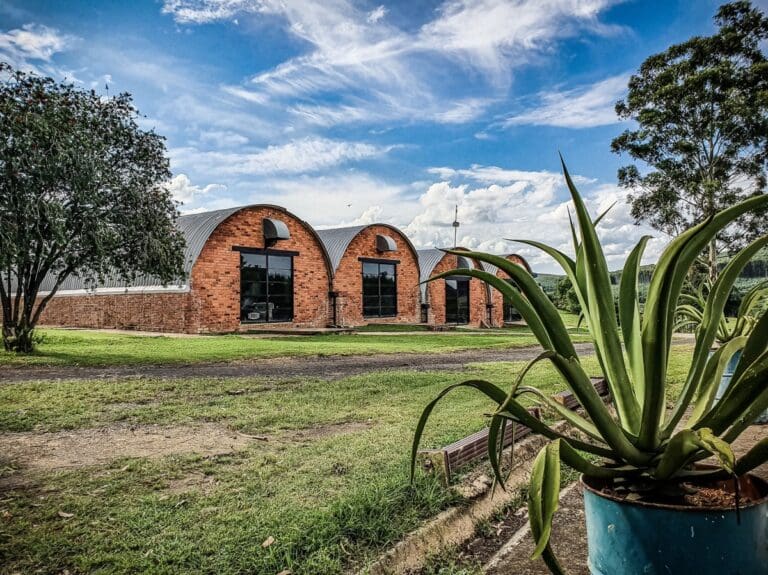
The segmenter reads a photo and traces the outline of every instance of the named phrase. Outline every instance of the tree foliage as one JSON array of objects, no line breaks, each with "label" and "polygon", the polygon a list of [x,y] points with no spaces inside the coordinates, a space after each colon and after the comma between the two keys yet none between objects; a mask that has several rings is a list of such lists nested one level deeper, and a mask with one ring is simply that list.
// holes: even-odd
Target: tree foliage
[{"label": "tree foliage", "polygon": [[141,130],[137,123],[138,114],[128,93],[109,98],[43,77],[19,71],[0,63],[0,267],[0,299],[3,315],[3,340],[6,350],[32,351],[32,332],[48,302],[67,278],[76,274],[90,286],[107,277],[131,282],[140,274],[151,274],[164,284],[182,277],[184,238],[175,226],[178,211],[165,184],[171,176],[163,138],[153,132]]},{"label": "tree foliage", "polygon": [[567,277],[562,277],[556,284],[553,301],[558,308],[562,310],[577,314],[581,312],[581,306],[571,280]]},{"label": "tree foliage", "polygon": [[[693,38],[648,58],[630,79],[628,95],[615,106],[619,117],[637,122],[637,129],[629,129],[613,140],[612,151],[627,154],[650,168],[646,173],[634,164],[621,168],[618,173],[620,184],[633,192],[629,196],[635,220],[647,222],[657,229],[674,235],[748,196],[763,193],[766,186],[766,168],[768,164],[768,62],[762,48],[768,36],[768,19],[746,0],[723,5],[716,14],[717,32],[711,36]],[[766,214],[763,210],[744,217],[724,231],[711,243],[706,258],[711,277],[717,273],[716,257],[721,248],[733,251],[768,229]]]}]

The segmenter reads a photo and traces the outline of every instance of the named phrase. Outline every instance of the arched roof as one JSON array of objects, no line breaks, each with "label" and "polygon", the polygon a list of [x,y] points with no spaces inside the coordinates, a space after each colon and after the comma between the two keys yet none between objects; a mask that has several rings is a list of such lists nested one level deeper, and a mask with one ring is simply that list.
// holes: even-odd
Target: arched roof
[{"label": "arched roof", "polygon": [[[283,213],[300,222],[318,242],[322,252],[330,279],[332,272],[330,261],[320,238],[312,226],[282,207],[268,204],[253,204],[180,216],[175,224],[183,234],[186,242],[184,253],[184,281],[187,285],[192,270],[206,243],[217,227],[230,217],[246,209],[263,208],[272,209]],[[161,284],[157,278],[150,276],[139,276],[131,283],[130,287],[141,288],[162,288]],[[86,289],[85,281],[81,277],[69,276],[58,290],[61,291]],[[107,278],[104,282],[98,284],[97,289],[120,289],[129,287],[127,283],[119,279]],[[41,291],[49,290],[53,284],[53,277],[47,277],[41,287]]]},{"label": "arched roof", "polygon": [[368,224],[355,226],[317,230],[316,232],[322,243],[328,256],[333,275],[337,271],[343,257],[352,241],[362,232],[369,227],[379,226],[388,228],[392,230],[405,240],[407,246],[416,257],[418,253],[408,237],[396,227],[389,224],[379,223]]},{"label": "arched roof", "polygon": [[[417,250],[420,269],[420,287],[423,301],[426,301],[426,294],[427,284],[425,283],[431,276],[435,268],[446,255],[451,255],[440,249],[434,248]],[[473,268],[475,267],[473,261],[469,258],[462,258]]]},{"label": "arched roof", "polygon": [[[317,232],[312,226],[283,207],[269,204],[253,204],[242,206],[181,216],[177,221],[177,225],[184,235],[186,240],[184,272],[189,275],[207,240],[219,225],[232,216],[241,211],[248,209],[272,209],[283,213],[298,221],[317,240],[320,247],[324,247],[323,243]],[[332,269],[327,253],[323,250],[324,259],[330,277]]]},{"label": "arched roof", "polygon": [[[502,256],[506,259],[513,257],[518,258],[522,262],[523,266],[532,276],[536,277],[526,259],[518,254],[511,253],[513,254],[506,254]],[[481,262],[481,266],[483,270],[495,275],[500,269],[490,263]]]}]

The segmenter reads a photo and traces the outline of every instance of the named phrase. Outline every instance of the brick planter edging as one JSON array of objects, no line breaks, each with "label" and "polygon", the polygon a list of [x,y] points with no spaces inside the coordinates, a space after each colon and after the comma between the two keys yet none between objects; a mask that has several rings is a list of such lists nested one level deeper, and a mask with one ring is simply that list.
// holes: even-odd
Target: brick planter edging
[{"label": "brick planter edging", "polygon": [[[459,485],[455,488],[472,500],[467,504],[450,508],[442,512],[427,523],[411,533],[382,555],[373,563],[358,571],[358,575],[394,575],[421,568],[426,563],[427,558],[447,546],[463,544],[475,534],[477,525],[488,518],[517,495],[518,490],[528,482],[533,461],[537,453],[549,440],[538,435],[529,437],[514,445],[514,466],[505,485],[506,491],[499,488],[492,489],[492,482],[486,477],[487,481],[477,478],[470,484]],[[564,421],[551,427],[562,434],[570,428]]]}]

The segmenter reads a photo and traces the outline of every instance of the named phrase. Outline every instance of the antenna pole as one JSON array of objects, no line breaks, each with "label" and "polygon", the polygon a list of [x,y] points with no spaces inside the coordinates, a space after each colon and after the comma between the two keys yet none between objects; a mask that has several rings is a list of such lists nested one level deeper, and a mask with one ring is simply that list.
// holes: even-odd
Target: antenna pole
[{"label": "antenna pole", "polygon": [[457,246],[457,232],[460,225],[459,221],[458,220],[458,206],[456,203],[455,208],[455,217],[453,222],[452,225],[454,229],[454,250]]}]

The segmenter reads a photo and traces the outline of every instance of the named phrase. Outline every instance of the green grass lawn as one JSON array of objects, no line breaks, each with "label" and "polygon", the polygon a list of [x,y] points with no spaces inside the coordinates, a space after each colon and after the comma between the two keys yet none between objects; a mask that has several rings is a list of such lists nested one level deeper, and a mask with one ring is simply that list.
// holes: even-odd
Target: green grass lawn
[{"label": "green grass lawn", "polygon": [[[44,366],[89,366],[191,363],[290,356],[417,353],[441,353],[474,348],[506,348],[533,346],[538,344],[526,327],[508,330],[408,335],[395,332],[391,335],[326,335],[258,338],[239,335],[220,335],[189,337],[150,336],[80,330],[42,329],[37,332],[41,339],[34,354],[24,356],[0,351],[0,374],[3,367]],[[586,341],[586,335],[578,334],[574,338]]]},{"label": "green grass lawn", "polygon": [[[121,426],[140,434],[143,425],[218,425],[249,434],[271,437],[217,457],[177,454],[155,459],[139,458],[114,460],[111,464],[54,471],[14,470],[10,463],[0,460],[0,484],[22,476],[27,486],[0,492],[0,573],[151,573],[276,574],[287,568],[295,575],[337,574],[365,564],[393,542],[457,499],[434,481],[422,478],[413,489],[408,486],[408,454],[415,422],[425,404],[447,385],[471,377],[482,377],[507,387],[524,363],[475,364],[468,373],[376,373],[335,381],[286,380],[278,383],[254,379],[126,380],[33,382],[0,386],[0,435],[16,432],[49,432]],[[438,406],[425,435],[424,447],[444,445],[481,428],[491,405],[477,394],[461,389]],[[529,376],[528,383],[553,392],[561,388],[552,370],[540,363]],[[677,348],[671,363],[673,381],[679,384],[690,356],[689,348]],[[313,428],[351,422],[364,423],[346,434],[310,436]],[[175,491],[168,487],[189,475],[204,476],[210,488]],[[585,360],[590,371],[598,372],[594,359]],[[311,433],[297,441],[296,429]],[[261,546],[271,536],[274,544]]]}]

